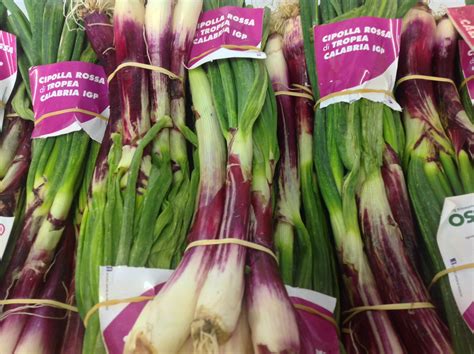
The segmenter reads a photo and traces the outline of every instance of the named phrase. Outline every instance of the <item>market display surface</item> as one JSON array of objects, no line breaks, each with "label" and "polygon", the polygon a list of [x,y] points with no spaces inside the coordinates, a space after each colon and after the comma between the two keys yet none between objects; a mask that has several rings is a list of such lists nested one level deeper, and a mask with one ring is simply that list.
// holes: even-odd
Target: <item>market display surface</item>
[{"label": "market display surface", "polygon": [[474,0],[459,0],[0,0],[0,354],[139,354],[366,353],[371,354],[474,353]]}]

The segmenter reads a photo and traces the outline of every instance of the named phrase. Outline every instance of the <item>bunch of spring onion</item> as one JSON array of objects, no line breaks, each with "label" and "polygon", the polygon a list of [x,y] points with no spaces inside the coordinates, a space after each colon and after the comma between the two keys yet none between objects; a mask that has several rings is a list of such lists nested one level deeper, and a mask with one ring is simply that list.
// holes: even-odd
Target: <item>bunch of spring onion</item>
[{"label": "bunch of spring onion", "polygon": [[[110,90],[112,110],[111,124],[106,134],[107,146],[101,149],[92,182],[91,191],[81,227],[76,279],[78,305],[83,318],[94,304],[98,302],[99,266],[104,265],[159,266],[167,269],[174,265],[181,256],[184,238],[193,214],[194,201],[198,179],[197,171],[190,174],[187,146],[182,133],[193,136],[185,125],[185,77],[184,64],[202,6],[199,1],[181,0],[176,2],[159,0],[148,1],[145,8],[144,1],[115,1],[113,28],[107,15],[110,2],[97,0],[79,4],[78,10],[83,18],[88,36],[99,59],[104,62],[107,71],[110,75],[118,65],[128,62],[149,64],[169,70],[183,79],[170,78],[165,74],[136,67],[124,67],[110,83]],[[97,314],[92,317],[86,332],[84,352],[104,352]]]},{"label": "bunch of spring onion", "polygon": [[[30,306],[26,305],[13,310],[18,316],[22,316],[26,318],[26,322],[22,331],[21,336],[14,350],[14,354],[47,354],[54,353],[67,354],[78,353],[77,348],[68,346],[74,343],[65,343],[65,322],[67,317],[66,310],[48,306]],[[65,236],[59,245],[50,268],[45,275],[45,279],[38,293],[38,299],[52,299],[66,304],[67,297],[70,296],[67,286],[71,282],[74,265],[75,241],[73,225],[68,224],[65,232]],[[9,315],[8,311],[3,313],[3,317]],[[27,311],[31,308],[30,312],[24,313],[18,311]]]},{"label": "bunch of spring onion", "polygon": [[[275,239],[280,257],[280,266],[284,281],[288,284],[313,289],[338,298],[338,288],[335,255],[314,170],[312,144],[313,136],[313,102],[310,97],[295,97],[282,94],[277,97],[279,112],[279,137],[282,154],[278,180],[277,222]],[[279,7],[274,17],[275,34],[271,36],[267,44],[267,67],[275,90],[307,94],[311,91],[304,53],[304,47],[298,1],[291,1]],[[298,237],[293,241],[293,226]]]},{"label": "bunch of spring onion", "polygon": [[[199,247],[188,250],[171,277],[154,300],[147,304],[126,340],[125,353],[131,353],[138,349],[147,350],[156,350],[162,352],[177,352],[184,345],[190,334],[198,293],[206,277],[206,272],[212,261],[210,247]],[[196,211],[192,226],[188,235],[188,242],[207,239],[213,239],[217,237],[223,213],[225,198],[225,150],[224,139],[221,133],[216,111],[212,99],[210,84],[203,69],[190,70],[189,77],[194,111],[196,120],[195,124],[198,140],[199,169],[201,178]]]},{"label": "bunch of spring onion", "polygon": [[[83,169],[90,149],[90,138],[81,131],[58,137],[34,140],[32,147],[32,158],[26,185],[26,203],[21,231],[0,288],[1,298],[35,298],[40,296],[40,289],[43,279],[53,260],[56,249],[62,237],[67,219],[71,211],[73,201],[82,181]],[[28,82],[27,68],[32,66],[70,60],[92,60],[87,50],[84,32],[74,31],[74,24],[65,22],[63,11],[64,5],[62,0],[25,1],[28,19],[12,0],[7,0],[2,2],[9,11],[12,31],[17,37],[24,51],[24,61],[20,60],[19,69],[25,83]],[[23,342],[21,337],[27,321],[27,316],[10,315],[22,309],[16,305],[10,305],[3,308],[4,313],[10,313],[0,324],[0,337],[3,353],[13,352],[16,346]],[[38,332],[35,342],[40,342],[48,340]]]},{"label": "bunch of spring onion", "polygon": [[[171,1],[156,0],[147,2],[145,21],[145,28],[147,39],[147,53],[151,64],[168,69],[182,79],[171,79],[167,76],[156,72],[151,72],[151,122],[155,123],[166,115],[172,118],[173,126],[161,132],[152,144],[155,158],[150,175],[150,186],[154,186],[144,198],[142,217],[138,234],[130,255],[130,264],[136,266],[146,265],[157,268],[175,268],[181,258],[186,236],[193,215],[199,177],[197,170],[191,171],[186,138],[195,144],[195,135],[186,125],[187,110],[185,92],[186,71],[184,64],[188,61],[187,57],[202,7],[202,1],[183,0],[175,2]],[[149,254],[148,261],[142,256]],[[154,234],[148,231],[154,227]],[[150,241],[154,245],[149,248]]]},{"label": "bunch of spring onion", "polygon": [[[15,223],[9,241],[7,248],[0,262],[0,280],[8,262],[18,231],[18,227],[21,223],[24,199],[24,195],[23,191],[31,155],[31,141],[32,123],[28,121],[29,115],[21,116],[13,110],[11,102],[7,105],[8,102],[3,102],[5,107],[0,107],[0,113],[4,119],[3,124],[0,128],[0,217],[15,217]],[[25,96],[25,86],[22,82],[16,88],[10,97],[15,97],[15,102],[23,102],[28,99]],[[8,31],[7,16],[6,8],[0,3],[0,30]],[[7,101],[6,92],[1,92],[0,97]]]},{"label": "bunch of spring onion", "polygon": [[[441,83],[424,80],[409,80],[401,84],[397,91],[398,98],[404,109],[404,122],[406,133],[406,143],[404,163],[407,172],[408,188],[421,231],[424,253],[428,260],[428,274],[431,280],[435,274],[445,269],[436,240],[437,230],[444,201],[446,197],[474,192],[473,138],[474,128],[463,108],[456,88],[450,84]],[[448,20],[441,20],[437,27],[434,18],[426,5],[419,4],[407,13],[404,19],[401,42],[401,50],[399,66],[399,78],[409,75],[429,75],[453,79],[454,68],[457,40],[455,31]],[[457,353],[465,353],[474,351],[474,338],[457,309],[449,283],[448,278],[444,277],[434,285],[443,308],[451,334],[454,348]]]},{"label": "bunch of spring onion", "polygon": [[[268,78],[263,61],[245,59],[229,59],[206,64],[207,76],[200,68],[190,72],[191,89],[196,117],[196,128],[198,132],[201,184],[196,215],[187,241],[191,242],[197,239],[220,239],[233,238],[246,240],[248,235],[251,195],[253,144],[252,134],[253,126],[263,106],[268,87]],[[244,269],[246,258],[246,248],[238,245],[227,244],[218,246],[193,248],[187,252],[171,278],[153,301],[147,304],[126,340],[126,352],[132,352],[140,348],[162,352],[177,352],[191,335],[194,349],[199,352],[211,352],[229,340],[241,317],[244,288]],[[205,1],[203,7],[207,10],[218,7],[217,2]],[[227,144],[227,168],[223,162],[224,138]],[[211,121],[212,125],[204,133],[200,125]],[[233,1],[230,5],[242,6],[243,1]],[[203,164],[210,159],[212,163]],[[203,225],[206,215],[208,220]]]},{"label": "bunch of spring onion", "polygon": [[[251,343],[254,353],[268,353],[301,352],[302,346],[297,319],[294,307],[288,297],[276,260],[268,254],[254,250],[249,250],[247,264],[249,270],[246,275],[245,294],[245,302],[248,314],[248,320],[251,333]],[[250,218],[250,241],[270,249],[274,249],[273,216],[273,205],[272,207],[274,173],[279,154],[277,135],[277,107],[273,91],[269,82],[269,87],[261,115],[254,124],[253,135],[253,157]]]},{"label": "bunch of spring onion", "polygon": [[[415,257],[416,231],[399,159],[403,152],[404,145],[403,132],[399,115],[382,104],[362,99],[351,104],[337,103],[323,109],[317,109],[315,121],[315,163],[323,197],[328,208],[350,306],[355,306],[415,302],[429,302],[429,295],[417,269],[417,261]],[[373,352],[402,352],[406,349],[411,352],[426,351],[453,352],[443,324],[434,309],[422,309],[415,311],[393,311],[389,312],[370,311],[357,315],[347,325],[351,333],[345,337],[348,352],[355,352],[363,346]],[[398,3],[389,1],[368,1],[357,7],[351,8],[350,2],[341,1],[347,12],[334,19],[329,11],[334,4],[326,0],[321,2],[322,17],[328,22],[352,17],[355,13],[359,16],[396,17]],[[420,327],[424,328],[429,334],[417,332]],[[303,6],[309,2],[301,1]]]}]

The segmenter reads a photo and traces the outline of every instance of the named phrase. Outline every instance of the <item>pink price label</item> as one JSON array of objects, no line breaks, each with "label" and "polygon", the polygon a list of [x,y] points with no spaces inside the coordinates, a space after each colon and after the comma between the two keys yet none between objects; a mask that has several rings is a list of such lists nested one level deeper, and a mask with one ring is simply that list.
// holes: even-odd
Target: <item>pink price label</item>
[{"label": "pink price label", "polygon": [[[96,141],[101,141],[106,127],[109,114],[109,103],[107,77],[102,66],[89,63],[73,61],[32,67],[29,72],[35,122],[35,128],[31,137],[37,138],[61,135],[82,129]],[[55,114],[60,111],[78,109],[91,112],[91,114],[80,112],[74,112]],[[92,113],[100,115],[99,117],[93,115]]]},{"label": "pink price label", "polygon": [[188,67],[192,69],[212,60],[236,57],[250,57],[265,58],[264,54],[250,48],[253,47],[260,48],[262,42],[264,9],[260,8],[245,8],[229,6],[219,8],[202,13],[199,19],[189,58]]},{"label": "pink price label", "polygon": [[466,42],[468,46],[472,49],[474,49],[474,5],[467,6],[448,8],[447,11],[449,17],[457,30]]},{"label": "pink price label", "polygon": [[[321,97],[337,92],[352,89],[365,88],[392,91],[396,80],[396,75],[400,47],[401,29],[401,19],[387,19],[371,17],[361,17],[330,24],[315,26],[314,30],[316,61],[318,80]],[[339,97],[334,102],[350,102]],[[361,93],[357,99],[364,97]],[[356,100],[353,96],[351,101]]]},{"label": "pink price label", "polygon": [[[464,78],[468,78],[474,75],[474,50],[471,49],[464,40],[459,40],[459,49],[460,61],[463,74]],[[470,80],[467,84],[467,88],[472,102],[474,103],[474,80]]]},{"label": "pink price label", "polygon": [[12,34],[6,32],[0,31],[0,80],[4,80],[11,77],[17,73],[17,56],[16,37]]}]

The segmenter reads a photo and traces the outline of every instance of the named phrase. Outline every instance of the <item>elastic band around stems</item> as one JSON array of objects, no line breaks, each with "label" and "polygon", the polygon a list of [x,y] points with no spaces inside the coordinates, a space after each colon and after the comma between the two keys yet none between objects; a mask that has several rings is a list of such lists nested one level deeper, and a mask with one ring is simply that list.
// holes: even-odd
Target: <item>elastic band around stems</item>
[{"label": "elastic band around stems", "polygon": [[199,59],[221,48],[233,50],[233,49],[238,50],[245,50],[261,52],[261,49],[257,47],[253,46],[245,45],[221,45],[220,47],[216,49],[217,48],[210,49],[190,59],[189,62],[190,63]]},{"label": "elastic band around stems", "polygon": [[134,67],[143,69],[158,72],[167,75],[169,78],[177,80],[183,81],[183,78],[164,68],[157,66],[142,63],[136,62],[125,62],[119,65],[118,65],[116,69],[109,75],[108,80],[109,83],[113,80],[117,73],[124,68],[129,67]]},{"label": "elastic band around stems", "polygon": [[435,307],[434,305],[428,302],[415,302],[411,303],[387,304],[355,307],[351,309],[343,312],[349,315],[343,320],[343,324],[346,324],[352,320],[352,318],[361,313],[368,311],[397,311],[404,310],[427,309],[434,309]]},{"label": "elastic band around stems", "polygon": [[42,121],[48,118],[68,113],[82,113],[84,114],[93,116],[98,118],[107,122],[108,118],[98,113],[78,108],[70,108],[72,109],[67,109],[51,112],[43,115],[37,119],[35,119],[35,125],[37,125]]},{"label": "elastic band around stems", "polygon": [[16,118],[21,117],[19,114],[15,113],[10,113],[6,114],[6,117],[9,118]]},{"label": "elastic band around stems", "polygon": [[440,279],[445,276],[451,273],[453,273],[464,270],[470,269],[474,269],[474,263],[468,263],[463,265],[452,267],[448,269],[443,270],[437,273],[433,278],[429,286],[428,285],[428,290],[430,290],[435,283]]},{"label": "elastic band around stems", "polygon": [[304,98],[314,101],[314,99],[312,95],[306,93],[289,91],[277,91],[273,94],[275,94],[275,96],[281,96],[281,95],[297,97]]},{"label": "elastic band around stems", "polygon": [[[135,297],[121,299],[109,300],[97,303],[88,311],[83,321],[86,328],[90,319],[100,308],[117,305],[123,304],[134,303],[138,303],[153,300],[156,296],[139,296]],[[335,326],[338,331],[338,325],[334,318],[308,306],[300,304],[294,304],[294,308],[305,311],[311,314],[316,315],[326,320]]]},{"label": "elastic band around stems", "polygon": [[292,87],[296,87],[294,88],[299,89],[305,91],[312,96],[313,94],[311,87],[298,84],[292,84]]},{"label": "elastic band around stems", "polygon": [[219,245],[228,244],[233,244],[242,246],[256,250],[266,253],[274,258],[278,262],[278,258],[273,251],[268,248],[258,244],[251,242],[239,239],[233,238],[226,238],[224,239],[202,240],[195,241],[190,243],[185,250],[185,252],[194,247],[207,246]]},{"label": "elastic band around stems", "polygon": [[69,311],[74,312],[78,312],[78,308],[64,303],[53,300],[45,299],[8,299],[6,300],[0,300],[0,305],[42,305],[52,307]]},{"label": "elastic band around stems", "polygon": [[133,303],[137,303],[151,300],[155,297],[153,296],[139,296],[135,297],[127,298],[123,299],[109,300],[97,303],[88,311],[84,319],[84,327],[88,328],[87,327],[88,323],[93,314],[99,310],[100,308],[122,304]]},{"label": "elastic band around stems", "polygon": [[461,91],[470,81],[474,79],[474,75],[472,75],[468,77],[463,80],[459,87],[459,91]]},{"label": "elastic band around stems", "polygon": [[422,75],[408,75],[404,77],[403,77],[397,81],[395,86],[397,89],[399,85],[407,81],[412,80],[421,80],[438,82],[449,83],[451,84],[457,89],[456,85],[452,79],[432,76]]},{"label": "elastic band around stems", "polygon": [[324,313],[313,308],[302,304],[294,304],[295,309],[299,309],[309,313],[320,317],[331,323],[336,329],[339,335],[339,329],[338,324],[335,319],[331,316],[324,314]]},{"label": "elastic band around stems", "polygon": [[395,98],[392,92],[387,90],[380,89],[360,88],[362,89],[346,90],[340,91],[329,94],[319,99],[316,103],[314,107],[315,108],[317,107],[323,102],[334,97],[343,96],[351,94],[364,93],[382,93],[394,99],[396,99]]}]

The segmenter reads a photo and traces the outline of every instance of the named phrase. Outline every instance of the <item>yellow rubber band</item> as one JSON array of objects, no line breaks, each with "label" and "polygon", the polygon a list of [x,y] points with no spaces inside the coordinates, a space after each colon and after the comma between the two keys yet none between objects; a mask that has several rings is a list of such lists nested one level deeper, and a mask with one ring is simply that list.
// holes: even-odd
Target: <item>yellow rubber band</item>
[{"label": "yellow rubber band", "polygon": [[459,91],[461,91],[464,87],[465,86],[472,80],[474,79],[474,75],[472,75],[468,77],[463,80],[459,87]]},{"label": "yellow rubber band", "polygon": [[72,109],[67,109],[56,111],[49,113],[43,115],[37,119],[35,119],[35,125],[37,125],[42,121],[48,118],[68,113],[82,113],[88,115],[94,116],[98,118],[107,122],[108,118],[97,113],[91,111],[78,108],[70,108]]},{"label": "yellow rubber band", "polygon": [[378,89],[360,88],[362,89],[346,90],[332,93],[325,96],[321,98],[316,102],[315,107],[316,108],[317,107],[323,102],[334,97],[343,96],[351,94],[364,93],[382,93],[394,99],[396,99],[395,98],[392,92],[386,90]]},{"label": "yellow rubber band", "polygon": [[335,319],[331,316],[325,314],[311,307],[301,304],[294,304],[295,309],[299,309],[309,313],[320,317],[326,320],[336,327],[336,329],[339,333],[339,329],[338,324]]},{"label": "yellow rubber band", "polygon": [[464,270],[470,269],[474,269],[474,263],[470,263],[462,265],[453,267],[452,267],[439,272],[434,276],[428,288],[429,291],[433,285],[440,279],[448,274]]},{"label": "yellow rubber band", "polygon": [[275,96],[281,96],[281,95],[297,97],[304,98],[311,100],[314,100],[313,96],[306,93],[289,91],[277,91],[273,94],[275,94]]},{"label": "yellow rubber band", "polygon": [[427,309],[431,309],[436,307],[428,302],[414,302],[412,303],[388,304],[375,305],[369,306],[363,306],[355,307],[351,309],[343,312],[348,315],[343,322],[344,325],[351,321],[353,317],[361,313],[368,311],[395,311],[404,310]]},{"label": "yellow rubber band", "polygon": [[231,238],[226,238],[224,239],[202,240],[195,241],[190,243],[185,250],[185,252],[194,247],[205,246],[221,245],[226,244],[233,244],[242,246],[263,252],[268,254],[274,258],[278,263],[278,259],[274,252],[268,248],[258,244],[251,242],[239,239]]},{"label": "yellow rubber band", "polygon": [[457,89],[456,85],[452,79],[432,76],[422,75],[407,75],[397,81],[395,86],[397,89],[399,85],[407,81],[412,80],[419,80],[432,81],[439,82],[448,83],[452,84]]},{"label": "yellow rubber band", "polygon": [[6,117],[9,118],[15,118],[20,117],[20,115],[16,113],[10,113],[6,114]]},{"label": "yellow rubber band", "polygon": [[53,300],[45,299],[8,299],[6,300],[0,300],[0,305],[42,305],[56,308],[74,312],[78,312],[78,308],[64,303]]},{"label": "yellow rubber band", "polygon": [[[244,45],[222,45],[218,48],[231,49],[229,50],[238,49],[243,50],[256,51],[260,52],[262,50],[259,48],[254,46]],[[219,49],[210,49],[194,57],[189,60],[189,63],[196,61],[209,54]]]},{"label": "yellow rubber band", "polygon": [[[155,296],[139,296],[135,297],[121,299],[117,299],[105,301],[98,303],[91,308],[86,315],[84,319],[84,326],[87,328],[88,323],[90,319],[100,308],[122,304],[131,303],[137,303],[142,302],[149,301],[155,298]],[[338,331],[338,325],[334,318],[308,306],[300,304],[294,304],[294,307],[320,317],[326,320],[335,326]],[[74,308],[76,313],[78,308]]]},{"label": "yellow rubber band", "polygon": [[129,298],[112,300],[105,301],[95,304],[87,313],[84,319],[84,327],[88,328],[87,327],[88,323],[93,314],[99,310],[100,308],[122,304],[131,303],[137,303],[151,300],[155,297],[153,296],[136,296],[138,297],[133,297]]},{"label": "yellow rubber band", "polygon": [[299,89],[305,91],[313,97],[313,93],[311,87],[306,86],[298,84],[292,84],[292,87],[296,87],[294,88]]},{"label": "yellow rubber band", "polygon": [[124,68],[129,67],[134,67],[152,71],[158,72],[166,75],[172,79],[183,81],[183,78],[164,68],[157,66],[142,63],[134,62],[125,62],[119,65],[118,65],[116,69],[109,75],[108,80],[109,84],[111,82],[118,72]]}]

